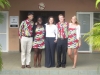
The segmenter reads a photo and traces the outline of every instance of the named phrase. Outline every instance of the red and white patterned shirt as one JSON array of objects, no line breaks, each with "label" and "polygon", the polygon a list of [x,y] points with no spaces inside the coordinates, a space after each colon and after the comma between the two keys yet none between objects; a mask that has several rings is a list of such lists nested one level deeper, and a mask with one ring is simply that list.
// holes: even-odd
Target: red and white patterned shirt
[{"label": "red and white patterned shirt", "polygon": [[58,32],[58,38],[63,38],[64,39],[68,37],[68,23],[66,22],[65,21],[62,25],[59,21],[57,24]]},{"label": "red and white patterned shirt", "polygon": [[23,21],[22,22],[19,29],[19,37],[21,38],[23,36],[32,36],[33,29],[32,31],[33,27],[33,21],[29,21],[28,19]]}]

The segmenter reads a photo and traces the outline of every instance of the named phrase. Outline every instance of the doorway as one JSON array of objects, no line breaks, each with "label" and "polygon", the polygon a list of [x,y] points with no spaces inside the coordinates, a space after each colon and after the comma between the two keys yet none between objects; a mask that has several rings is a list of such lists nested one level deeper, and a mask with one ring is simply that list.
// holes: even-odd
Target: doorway
[{"label": "doorway", "polygon": [[[58,16],[59,14],[63,14],[65,16],[65,11],[20,11],[20,21],[19,21],[21,23],[23,20],[27,19],[27,14],[28,14],[28,12],[34,12],[34,19],[33,20],[34,21],[34,24],[36,22],[38,16],[41,16],[43,18],[43,24],[47,23],[47,21],[49,16],[53,16],[55,20],[56,23],[60,20],[58,20]],[[19,50],[21,50],[21,48]],[[19,46],[19,47],[21,47]],[[20,44],[19,44],[20,45]]]},{"label": "doorway", "polygon": [[27,17],[28,12],[33,12],[34,13],[34,17],[33,21],[36,22],[37,18],[37,17],[41,16],[43,19],[43,23],[44,25],[47,21],[49,16],[53,16],[55,19],[56,24],[58,21],[58,16],[59,14],[63,14],[65,17],[65,11],[20,11],[20,24],[21,22],[22,21],[28,18]]}]

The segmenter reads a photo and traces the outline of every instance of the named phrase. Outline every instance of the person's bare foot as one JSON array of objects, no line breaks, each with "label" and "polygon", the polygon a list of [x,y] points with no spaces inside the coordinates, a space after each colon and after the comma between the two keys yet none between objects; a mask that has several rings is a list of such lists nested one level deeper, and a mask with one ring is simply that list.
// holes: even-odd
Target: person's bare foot
[{"label": "person's bare foot", "polygon": [[38,67],[41,67],[41,64],[38,64]]},{"label": "person's bare foot", "polygon": [[37,64],[34,64],[35,69],[37,66]]},{"label": "person's bare foot", "polygon": [[73,66],[72,69],[75,69],[76,67],[77,66]]}]

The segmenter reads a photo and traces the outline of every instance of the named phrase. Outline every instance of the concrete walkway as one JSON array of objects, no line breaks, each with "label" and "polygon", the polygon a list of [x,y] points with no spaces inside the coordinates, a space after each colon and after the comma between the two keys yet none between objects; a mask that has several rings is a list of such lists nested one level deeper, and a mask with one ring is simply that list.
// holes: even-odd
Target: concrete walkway
[{"label": "concrete walkway", "polygon": [[[74,69],[72,69],[72,62],[69,58],[68,56],[67,59],[67,64],[66,68],[55,68],[57,67],[52,68],[48,68],[44,67],[45,62],[44,64],[45,57],[44,52],[43,52],[42,56],[43,54],[42,61],[42,67],[40,68],[34,68],[33,65],[34,61],[33,63],[33,51],[32,54],[32,60],[31,64],[32,68],[30,69],[26,69],[28,68],[23,69],[21,68],[20,57],[20,53],[18,52],[11,52],[7,53],[3,53],[2,55],[3,61],[3,69],[1,73],[0,71],[0,75],[100,75],[100,68],[98,71],[97,69],[100,65],[100,56],[99,52],[98,54],[79,54],[78,57],[77,67]],[[56,59],[56,54],[55,57]]]}]

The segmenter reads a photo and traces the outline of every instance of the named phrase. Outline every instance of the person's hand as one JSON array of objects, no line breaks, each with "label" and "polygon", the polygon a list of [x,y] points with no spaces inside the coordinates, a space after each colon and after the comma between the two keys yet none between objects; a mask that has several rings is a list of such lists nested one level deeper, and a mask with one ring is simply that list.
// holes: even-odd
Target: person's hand
[{"label": "person's hand", "polygon": [[34,24],[37,25],[37,22]]},{"label": "person's hand", "polygon": [[79,42],[78,46],[80,47],[81,46],[81,42]]},{"label": "person's hand", "polygon": [[54,40],[55,44],[57,41],[58,40]]},{"label": "person's hand", "polygon": [[23,36],[19,36],[20,41],[22,37]]}]

